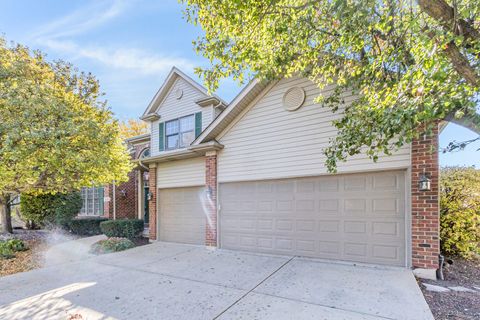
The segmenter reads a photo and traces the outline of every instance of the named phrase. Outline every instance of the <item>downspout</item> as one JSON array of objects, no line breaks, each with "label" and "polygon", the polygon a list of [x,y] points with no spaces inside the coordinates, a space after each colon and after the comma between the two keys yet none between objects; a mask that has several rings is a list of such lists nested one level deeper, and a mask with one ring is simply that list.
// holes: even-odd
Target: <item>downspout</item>
[{"label": "downspout", "polygon": [[116,220],[116,195],[115,188],[116,190],[115,183],[114,181],[112,184],[113,189],[112,193],[113,201],[113,220]]}]

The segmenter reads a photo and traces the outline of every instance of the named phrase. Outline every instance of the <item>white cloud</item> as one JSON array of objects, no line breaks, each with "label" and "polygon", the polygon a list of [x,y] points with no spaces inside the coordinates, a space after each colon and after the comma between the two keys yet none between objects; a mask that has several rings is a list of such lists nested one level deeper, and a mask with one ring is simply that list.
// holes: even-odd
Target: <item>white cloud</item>
[{"label": "white cloud", "polygon": [[39,28],[36,33],[31,34],[33,38],[40,42],[44,40],[53,39],[81,34],[85,32],[93,29],[117,17],[123,13],[134,3],[133,1],[117,0],[105,0],[101,1],[94,1],[92,5],[86,6],[74,12]]},{"label": "white cloud", "polygon": [[72,40],[77,36],[94,30],[102,25],[106,24],[126,12],[134,4],[136,0],[95,0],[91,5],[83,7],[67,15],[39,28],[32,36],[35,42],[51,50],[53,50],[67,56],[68,60],[85,58],[114,69],[125,70],[139,74],[147,75],[156,74],[168,71],[173,65],[183,68],[193,69],[193,63],[185,59],[177,57],[151,53],[144,50],[134,48],[116,47],[104,45],[82,45]]},{"label": "white cloud", "polygon": [[65,41],[47,40],[42,44],[49,48],[69,55],[76,59],[81,58],[86,58],[97,62],[109,67],[117,69],[125,69],[134,70],[138,73],[149,75],[156,74],[168,71],[173,66],[185,69],[192,69],[195,65],[190,61],[179,57],[159,55],[150,53],[143,50],[132,48],[110,48],[94,46],[80,46],[74,42],[70,41]]}]

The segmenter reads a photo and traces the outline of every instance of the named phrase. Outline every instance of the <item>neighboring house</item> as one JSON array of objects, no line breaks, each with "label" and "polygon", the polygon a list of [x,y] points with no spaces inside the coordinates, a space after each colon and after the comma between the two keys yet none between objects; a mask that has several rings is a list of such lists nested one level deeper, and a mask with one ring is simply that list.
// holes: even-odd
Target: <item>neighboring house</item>
[{"label": "neighboring house", "polygon": [[[313,102],[320,90],[308,79],[296,78],[267,82],[255,80],[248,84],[229,105],[217,97],[208,95],[207,90],[174,67],[141,118],[152,126],[150,137],[144,135],[130,140],[138,166],[132,177],[137,187],[125,194],[135,202],[128,202],[137,217],[149,216],[149,234],[151,239],[196,244],[265,253],[292,255],[415,268],[427,276],[433,276],[438,264],[439,242],[438,173],[438,154],[430,149],[438,146],[437,130],[430,136],[424,136],[390,156],[383,156],[375,163],[365,155],[358,155],[338,165],[338,174],[330,174],[325,167],[325,157],[322,152],[336,132],[331,121],[342,116]],[[149,154],[141,156],[149,140]],[[356,98],[344,97],[346,105]],[[144,187],[148,170],[148,190]],[[117,201],[117,218],[121,206]]]}]

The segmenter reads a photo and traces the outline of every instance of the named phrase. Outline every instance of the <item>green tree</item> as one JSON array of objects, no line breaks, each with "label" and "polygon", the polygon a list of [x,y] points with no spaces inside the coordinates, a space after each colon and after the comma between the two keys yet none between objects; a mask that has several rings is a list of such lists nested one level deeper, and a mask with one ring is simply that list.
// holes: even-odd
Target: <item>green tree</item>
[{"label": "green tree", "polygon": [[441,212],[440,221],[441,227],[440,232],[441,248],[443,253],[458,255],[469,258],[480,254],[480,171],[474,168],[464,167],[448,167],[441,170],[441,185],[440,200]]},{"label": "green tree", "polygon": [[127,139],[136,136],[148,133],[149,132],[149,128],[147,123],[143,121],[134,119],[130,119],[127,121],[123,121],[119,123],[121,136],[123,139]]},{"label": "green tree", "polygon": [[365,151],[375,161],[380,154],[390,154],[419,135],[418,128],[423,127],[428,131],[441,120],[455,122],[480,134],[480,116],[476,111],[479,99],[480,77],[480,7],[477,0],[458,0],[454,1],[436,0],[272,0],[219,1],[215,0],[181,0],[187,5],[185,12],[188,21],[201,26],[205,34],[193,43],[197,50],[212,62],[209,68],[196,70],[204,79],[211,91],[216,89],[221,78],[232,77],[241,82],[257,76],[260,80],[299,75],[308,77],[321,89],[332,84],[337,85],[332,94],[318,96],[318,102],[337,111],[342,104],[342,95],[346,92],[357,94],[359,98],[345,109],[342,118],[334,122],[339,134],[325,151],[329,170],[336,171],[337,161],[345,161],[348,157]]},{"label": "green tree", "polygon": [[112,114],[101,99],[98,82],[93,75],[79,72],[69,64],[61,61],[49,62],[41,52],[32,51],[21,45],[8,45],[5,40],[0,38],[0,213],[2,225],[0,232],[12,232],[8,204],[11,198],[21,193],[33,194],[64,193],[86,186],[100,185],[117,181],[125,181],[131,168],[128,153],[120,138],[118,123],[113,119]]}]

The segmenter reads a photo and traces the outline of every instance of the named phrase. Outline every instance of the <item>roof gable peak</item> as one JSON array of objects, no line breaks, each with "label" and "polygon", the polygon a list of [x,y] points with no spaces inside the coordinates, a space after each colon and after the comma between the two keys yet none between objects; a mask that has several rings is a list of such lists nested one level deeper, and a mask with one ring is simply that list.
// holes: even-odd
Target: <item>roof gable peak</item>
[{"label": "roof gable peak", "polygon": [[[163,83],[151,101],[143,114],[140,119],[148,121],[155,119],[156,111],[161,103],[163,101],[179,78],[183,80],[192,87],[197,90],[203,94],[207,97],[211,96],[206,88],[194,80],[189,76],[176,67],[174,66],[170,71]],[[215,95],[214,96],[223,102],[224,101]]]}]

